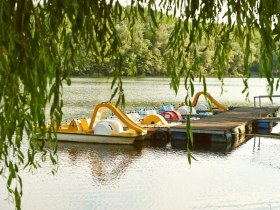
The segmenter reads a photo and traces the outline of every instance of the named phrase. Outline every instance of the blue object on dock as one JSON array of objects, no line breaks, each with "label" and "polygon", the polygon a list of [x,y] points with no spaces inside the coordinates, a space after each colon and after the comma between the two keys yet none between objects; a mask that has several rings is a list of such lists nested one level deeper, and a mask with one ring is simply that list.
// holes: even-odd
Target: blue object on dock
[{"label": "blue object on dock", "polygon": [[259,121],[261,122],[257,122],[256,127],[261,128],[270,128],[271,126],[271,122],[267,121]]},{"label": "blue object on dock", "polygon": [[174,106],[172,105],[165,105],[167,106],[162,106],[158,111],[157,109],[157,113],[160,114],[165,111],[167,111],[174,110]]}]

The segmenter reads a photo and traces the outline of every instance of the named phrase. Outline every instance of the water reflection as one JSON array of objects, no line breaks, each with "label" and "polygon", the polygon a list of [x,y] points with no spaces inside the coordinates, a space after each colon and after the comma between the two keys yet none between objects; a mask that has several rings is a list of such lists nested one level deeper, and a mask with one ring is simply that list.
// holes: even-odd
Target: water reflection
[{"label": "water reflection", "polygon": [[275,158],[275,154],[278,154],[280,149],[280,139],[274,138],[267,138],[255,137],[250,141],[253,141],[252,148],[252,162],[261,166],[261,167],[272,168],[278,170],[280,169],[280,165],[279,160]]},{"label": "water reflection", "polygon": [[[92,180],[95,184],[104,185],[111,184],[125,176],[127,170],[131,167],[133,168],[134,162],[141,159],[146,156],[144,151],[153,151],[153,154],[159,154],[159,157],[167,155],[171,152],[180,153],[185,153],[187,150],[186,142],[182,141],[172,141],[166,144],[156,144],[151,141],[145,141],[131,145],[121,145],[95,144],[60,142],[59,145],[59,149],[60,157],[64,157],[64,160],[60,160],[64,163],[67,159],[69,166],[84,166],[83,168],[89,170],[88,174],[90,173]],[[196,154],[212,154],[220,156],[224,156],[230,153],[233,148],[231,143],[218,143],[207,141],[204,139],[195,139],[191,150]]]},{"label": "water reflection", "polygon": [[[232,151],[233,148],[231,143],[217,142],[212,142],[208,141],[198,140],[195,139],[193,144],[194,145],[190,146],[191,150],[196,152],[215,153],[226,154]],[[178,141],[171,141],[171,145],[173,149],[178,150],[186,150],[187,148],[187,144],[186,142]]]},{"label": "water reflection", "polygon": [[253,152],[257,151],[255,150],[260,150],[260,144],[261,138],[259,137],[254,137],[253,140],[254,144],[253,142]]},{"label": "water reflection", "polygon": [[59,152],[63,153],[68,155],[72,165],[82,164],[87,163],[89,168],[90,168],[93,179],[100,184],[105,184],[108,182],[118,179],[123,175],[130,165],[134,160],[139,158],[142,154],[142,149],[141,145],[121,145],[95,144],[73,143],[65,143],[61,142],[59,145]]},{"label": "water reflection", "polygon": [[[150,149],[156,153],[157,150],[162,155],[171,151],[186,152],[187,150],[187,145],[186,141],[171,141],[172,142],[161,144],[150,141],[146,141],[131,145],[117,145],[99,144],[69,143],[59,142],[59,153],[63,155],[70,165],[82,165],[86,164],[85,168],[89,169],[94,182],[104,185],[121,178],[135,161],[141,159],[145,150]],[[193,145],[191,146],[191,150],[196,153],[213,154],[221,156],[224,156],[232,152],[232,151],[237,145],[231,142],[225,143],[221,143],[208,141],[203,138],[196,138]]]},{"label": "water reflection", "polygon": [[[244,143],[248,141],[251,137],[248,137],[244,134],[240,135],[236,138],[235,138],[226,142],[215,142],[211,141],[209,137],[199,137],[194,139],[193,145],[190,145],[191,150],[193,151],[210,152],[221,153],[225,154],[230,153],[235,149],[240,146]],[[182,150],[186,150],[187,146],[187,141],[171,140],[171,145],[173,149]]]}]

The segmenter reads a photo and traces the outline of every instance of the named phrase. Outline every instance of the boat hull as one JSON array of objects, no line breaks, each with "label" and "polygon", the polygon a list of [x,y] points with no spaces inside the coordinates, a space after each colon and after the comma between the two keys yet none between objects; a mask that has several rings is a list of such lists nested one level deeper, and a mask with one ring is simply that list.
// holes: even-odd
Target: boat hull
[{"label": "boat hull", "polygon": [[137,136],[124,136],[118,135],[114,136],[98,135],[89,134],[77,133],[57,133],[57,139],[58,141],[71,142],[91,143],[113,144],[133,144]]}]

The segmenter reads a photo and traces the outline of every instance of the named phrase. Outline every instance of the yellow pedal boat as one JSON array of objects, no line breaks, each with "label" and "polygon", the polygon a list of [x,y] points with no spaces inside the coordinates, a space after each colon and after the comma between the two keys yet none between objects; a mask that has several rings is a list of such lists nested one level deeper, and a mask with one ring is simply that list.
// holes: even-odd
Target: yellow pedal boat
[{"label": "yellow pedal boat", "polygon": [[[116,105],[112,103],[102,103],[97,105],[93,111],[91,119],[84,118],[82,119],[73,120],[68,124],[61,124],[56,131],[58,141],[80,142],[89,143],[119,144],[133,144],[135,141],[144,140],[147,133],[147,130],[134,122],[120,109]],[[120,121],[125,125],[125,129],[122,125],[118,120],[101,120],[102,115],[105,108],[109,109],[113,113],[117,116]],[[50,126],[47,126],[47,129],[50,129]]]}]

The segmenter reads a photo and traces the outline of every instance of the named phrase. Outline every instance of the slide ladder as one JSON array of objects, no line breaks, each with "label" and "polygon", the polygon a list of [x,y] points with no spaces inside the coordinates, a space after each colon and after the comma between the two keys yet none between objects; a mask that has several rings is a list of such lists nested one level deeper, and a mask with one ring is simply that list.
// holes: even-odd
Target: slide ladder
[{"label": "slide ladder", "polygon": [[114,104],[112,103],[101,103],[96,106],[93,112],[89,127],[89,130],[93,130],[92,129],[97,121],[98,122],[100,120],[104,109],[106,108],[108,109],[113,113],[130,129],[134,130],[139,133],[146,133],[147,131],[146,129],[137,124],[133,121],[120,109]]},{"label": "slide ladder", "polygon": [[205,92],[201,91],[203,92],[200,92],[196,93],[196,94],[193,100],[192,106],[195,107],[197,104],[198,100],[200,96],[200,95],[204,95],[207,98],[219,109],[224,110],[228,110],[228,107],[225,106],[221,104],[212,97],[209,93]]}]

